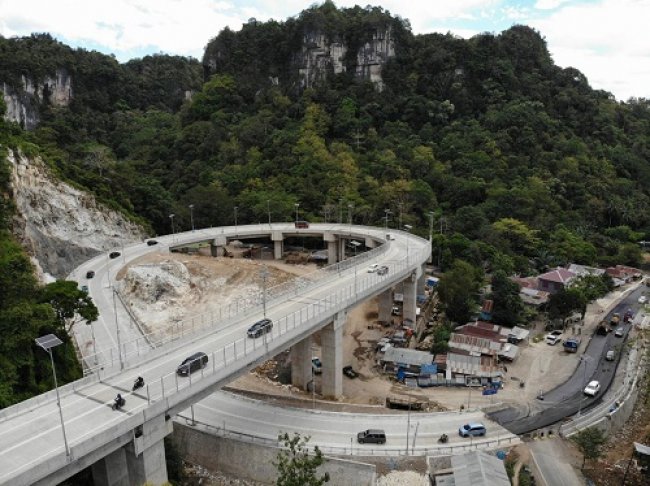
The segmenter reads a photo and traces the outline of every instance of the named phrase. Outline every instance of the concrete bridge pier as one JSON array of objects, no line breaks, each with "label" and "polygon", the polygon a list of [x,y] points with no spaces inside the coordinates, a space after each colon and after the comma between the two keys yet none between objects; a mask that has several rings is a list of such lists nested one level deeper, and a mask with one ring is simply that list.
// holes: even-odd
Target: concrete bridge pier
[{"label": "concrete bridge pier", "polygon": [[337,245],[338,239],[335,234],[329,233],[323,233],[323,241],[327,242],[328,266],[336,263],[339,261],[338,256]]},{"label": "concrete bridge pier", "polygon": [[225,252],[225,248],[227,244],[226,236],[218,236],[210,243],[210,248],[211,256],[215,257],[219,257],[224,256]]},{"label": "concrete bridge pier", "polygon": [[417,273],[413,272],[403,282],[403,317],[404,321],[410,320],[413,326],[415,326],[416,318],[417,301],[416,297],[417,287]]},{"label": "concrete bridge pier", "polygon": [[426,268],[424,264],[423,264],[419,271],[418,277],[417,280],[417,295],[424,295],[425,293],[426,275]]},{"label": "concrete bridge pier", "polygon": [[140,486],[147,484],[154,486],[159,486],[168,483],[164,444],[164,437],[172,432],[172,420],[165,420],[165,415],[158,415],[149,420],[142,425],[141,433],[136,434],[132,441],[92,465],[93,482],[97,486]]},{"label": "concrete bridge pier", "polygon": [[339,261],[341,261],[345,260],[346,256],[345,250],[346,238],[344,237],[338,237],[338,257]]},{"label": "concrete bridge pier", "polygon": [[273,231],[271,235],[271,239],[274,243],[274,259],[281,260],[283,255],[283,244],[284,236],[282,232],[278,231]]},{"label": "concrete bridge pier", "polygon": [[391,322],[391,315],[393,300],[393,294],[392,289],[388,289],[382,293],[378,296],[378,320],[382,322]]},{"label": "concrete bridge pier", "polygon": [[312,380],[312,337],[309,336],[293,346],[291,349],[291,373],[292,385],[300,388],[306,390],[309,382]]},{"label": "concrete bridge pier", "polygon": [[339,398],[343,392],[343,376],[342,372],[343,362],[343,330],[346,320],[346,312],[339,312],[332,323],[328,324],[321,332],[322,354],[322,395],[327,398]]}]

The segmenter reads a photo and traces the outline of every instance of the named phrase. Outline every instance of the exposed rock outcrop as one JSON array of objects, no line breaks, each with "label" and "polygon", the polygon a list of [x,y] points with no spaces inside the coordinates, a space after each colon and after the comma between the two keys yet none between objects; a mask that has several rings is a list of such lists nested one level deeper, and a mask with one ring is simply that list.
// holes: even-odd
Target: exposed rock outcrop
[{"label": "exposed rock outcrop", "polygon": [[39,113],[40,103],[47,102],[55,106],[68,106],[73,97],[72,84],[72,78],[64,68],[57,69],[54,76],[49,76],[39,82],[25,76],[21,76],[22,85],[19,89],[3,82],[2,89],[7,109],[5,115],[6,120],[18,123],[26,129],[30,130],[37,126],[40,118]]},{"label": "exposed rock outcrop", "polygon": [[120,214],[97,202],[93,196],[56,179],[39,158],[29,158],[22,154],[8,150],[8,157],[12,170],[12,184],[13,196],[17,209],[14,225],[14,231],[28,253],[37,260],[44,272],[63,279],[74,268],[84,261],[104,251],[142,240],[145,235],[143,229]]}]

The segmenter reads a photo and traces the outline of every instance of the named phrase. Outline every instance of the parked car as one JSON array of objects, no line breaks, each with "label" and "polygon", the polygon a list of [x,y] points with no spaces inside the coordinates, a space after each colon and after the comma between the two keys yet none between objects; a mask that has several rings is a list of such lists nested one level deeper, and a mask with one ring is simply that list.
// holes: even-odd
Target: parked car
[{"label": "parked car", "polygon": [[624,328],[622,327],[618,327],[615,331],[614,335],[616,336],[614,337],[623,337],[624,335]]},{"label": "parked car", "polygon": [[379,429],[368,429],[357,434],[357,439],[360,444],[368,443],[385,444],[386,442],[386,435],[384,431]]},{"label": "parked car", "polygon": [[113,251],[109,253],[109,258],[112,259],[119,257],[122,254],[118,251]]},{"label": "parked car", "polygon": [[198,352],[188,357],[178,366],[177,370],[177,374],[183,376],[187,376],[192,373],[201,369],[206,365],[208,361],[208,356],[202,352]]},{"label": "parked car", "polygon": [[149,240],[145,243],[149,246],[153,246],[158,244],[158,242],[159,241],[151,239],[153,240]]},{"label": "parked car", "polygon": [[391,234],[390,233],[386,235],[387,240],[390,241],[395,239],[395,237]]},{"label": "parked car", "polygon": [[343,367],[343,374],[349,378],[354,379],[358,377],[360,375],[352,368],[351,364],[347,366]]},{"label": "parked car", "polygon": [[387,275],[389,271],[389,269],[387,266],[383,265],[384,266],[380,266],[377,271],[378,275]]},{"label": "parked car", "polygon": [[546,343],[550,345],[554,345],[561,341],[562,331],[558,330],[555,330],[550,333],[546,335],[545,339]]},{"label": "parked car", "polygon": [[461,437],[478,436],[484,436],[486,433],[486,427],[481,423],[469,423],[459,427],[459,434]]},{"label": "parked car", "polygon": [[638,303],[641,304],[645,304],[647,301],[647,297],[645,295],[641,295],[638,299]]},{"label": "parked car", "polygon": [[591,396],[594,396],[599,392],[600,388],[600,383],[596,380],[590,381],[584,390],[584,394]]},{"label": "parked car", "polygon": [[615,359],[615,351],[613,350],[608,350],[606,354],[606,360],[609,361],[614,361]]},{"label": "parked car", "polygon": [[271,319],[265,318],[253,324],[247,331],[247,336],[250,338],[256,338],[272,331],[273,325]]},{"label": "parked car", "polygon": [[393,306],[391,311],[392,315],[396,316],[400,316],[401,314],[401,308],[398,306]]},{"label": "parked car", "polygon": [[314,374],[321,374],[322,372],[322,363],[319,357],[313,357],[312,360],[312,370]]},{"label": "parked car", "polygon": [[86,276],[87,279],[90,279],[94,277],[95,275],[95,271],[91,270],[89,271],[87,271]]},{"label": "parked car", "polygon": [[371,264],[368,268],[367,272],[370,273],[376,273],[378,270],[379,265],[377,264]]}]

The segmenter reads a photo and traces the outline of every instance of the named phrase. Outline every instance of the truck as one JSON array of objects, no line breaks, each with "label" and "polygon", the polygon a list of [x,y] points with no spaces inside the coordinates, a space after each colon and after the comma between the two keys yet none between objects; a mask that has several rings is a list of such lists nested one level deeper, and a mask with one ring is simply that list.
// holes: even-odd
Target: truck
[{"label": "truck", "polygon": [[610,325],[613,327],[617,326],[619,324],[620,320],[620,314],[618,313],[614,313],[610,321]]},{"label": "truck", "polygon": [[575,353],[576,353],[580,345],[581,341],[580,337],[572,336],[564,341],[563,344],[564,350],[568,352]]},{"label": "truck", "polygon": [[607,326],[607,321],[601,321],[598,326],[597,329],[596,334],[599,335],[607,335],[612,329]]}]

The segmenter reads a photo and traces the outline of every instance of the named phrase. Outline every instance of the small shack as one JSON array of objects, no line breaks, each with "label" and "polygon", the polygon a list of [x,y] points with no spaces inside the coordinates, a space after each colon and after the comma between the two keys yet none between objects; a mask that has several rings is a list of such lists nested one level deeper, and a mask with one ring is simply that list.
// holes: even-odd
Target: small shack
[{"label": "small shack", "polygon": [[387,349],[380,361],[381,365],[385,372],[390,373],[395,373],[401,369],[408,373],[419,375],[423,366],[432,364],[434,356],[431,353],[412,349],[391,347]]}]

